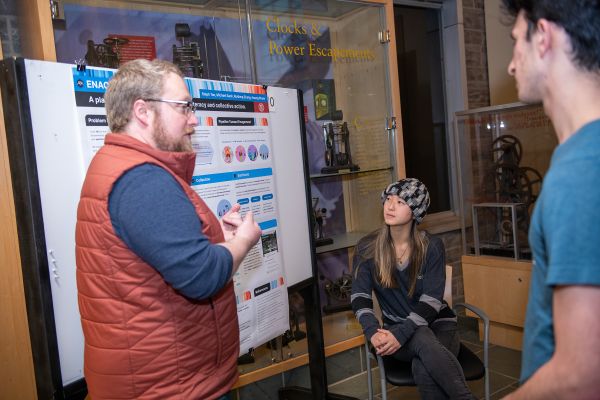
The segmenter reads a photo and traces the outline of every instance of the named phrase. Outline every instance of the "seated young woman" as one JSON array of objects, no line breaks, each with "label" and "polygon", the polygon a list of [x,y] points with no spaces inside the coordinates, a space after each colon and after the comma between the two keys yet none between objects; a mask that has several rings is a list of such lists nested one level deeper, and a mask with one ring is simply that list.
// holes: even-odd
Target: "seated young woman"
[{"label": "seated young woman", "polygon": [[[384,225],[362,239],[356,246],[351,300],[352,308],[366,336],[380,355],[394,357],[402,361],[411,362],[414,380],[423,399],[473,399],[474,397],[466,384],[462,369],[456,358],[460,345],[458,336],[456,315],[443,299],[445,284],[445,250],[442,240],[416,228],[423,219],[431,201],[425,185],[415,178],[406,178],[390,184],[382,193]],[[373,311],[372,292],[377,297],[382,313],[383,327]]]}]

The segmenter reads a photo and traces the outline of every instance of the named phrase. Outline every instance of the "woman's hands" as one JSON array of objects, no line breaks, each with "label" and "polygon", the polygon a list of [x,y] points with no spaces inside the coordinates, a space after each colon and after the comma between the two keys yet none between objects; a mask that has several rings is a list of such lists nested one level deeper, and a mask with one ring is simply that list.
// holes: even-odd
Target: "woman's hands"
[{"label": "woman's hands", "polygon": [[375,348],[378,355],[385,356],[390,355],[394,353],[400,349],[401,345],[392,333],[388,330],[382,329],[378,329],[376,333],[371,337],[371,342]]}]

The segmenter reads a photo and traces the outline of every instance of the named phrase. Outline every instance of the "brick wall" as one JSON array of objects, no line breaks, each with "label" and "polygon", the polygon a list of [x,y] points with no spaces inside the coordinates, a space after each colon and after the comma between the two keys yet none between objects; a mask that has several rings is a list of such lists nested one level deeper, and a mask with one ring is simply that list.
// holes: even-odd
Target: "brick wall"
[{"label": "brick wall", "polygon": [[[464,31],[467,83],[467,97],[469,109],[490,106],[490,99],[488,77],[487,56],[485,22],[484,0],[462,0],[464,27]],[[453,280],[452,285],[454,302],[464,301],[464,290],[460,258],[463,253],[461,231],[457,230],[437,235],[443,240],[446,248],[446,263],[453,266]]]},{"label": "brick wall", "polygon": [[484,0],[462,0],[463,6],[464,30],[468,99],[468,107],[471,109],[490,105],[490,99],[488,77],[487,56],[485,22],[484,4]]}]

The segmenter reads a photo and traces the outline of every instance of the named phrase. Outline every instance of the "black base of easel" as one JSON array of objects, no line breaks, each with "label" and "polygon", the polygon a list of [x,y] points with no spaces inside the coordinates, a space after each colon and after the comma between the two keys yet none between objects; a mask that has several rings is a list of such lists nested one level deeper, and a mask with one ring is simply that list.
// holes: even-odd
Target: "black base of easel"
[{"label": "black base of easel", "polygon": [[359,400],[352,397],[328,393],[328,388],[326,376],[326,363],[324,349],[324,341],[322,329],[322,320],[318,290],[316,280],[312,279],[309,285],[299,290],[300,295],[303,297],[305,306],[305,317],[306,321],[310,379],[311,381],[310,388],[306,388],[294,386],[279,388],[279,400]]},{"label": "black base of easel", "polygon": [[[309,389],[295,386],[292,386],[279,389],[279,400],[301,400],[314,399],[312,391]],[[343,395],[328,393],[326,399],[329,400],[357,400],[356,398]]]}]

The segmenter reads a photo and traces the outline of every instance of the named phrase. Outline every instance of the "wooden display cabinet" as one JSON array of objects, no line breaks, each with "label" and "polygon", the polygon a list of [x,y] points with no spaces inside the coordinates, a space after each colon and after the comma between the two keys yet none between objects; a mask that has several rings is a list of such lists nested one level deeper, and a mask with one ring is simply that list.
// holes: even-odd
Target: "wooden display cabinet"
[{"label": "wooden display cabinet", "polygon": [[[532,263],[527,261],[516,261],[502,257],[478,256],[470,256],[464,255],[462,259],[462,263],[465,297],[465,301],[482,309],[487,313],[490,319],[490,343],[521,351],[526,308],[528,297]],[[482,324],[480,323],[480,336],[483,331]]]}]

